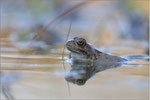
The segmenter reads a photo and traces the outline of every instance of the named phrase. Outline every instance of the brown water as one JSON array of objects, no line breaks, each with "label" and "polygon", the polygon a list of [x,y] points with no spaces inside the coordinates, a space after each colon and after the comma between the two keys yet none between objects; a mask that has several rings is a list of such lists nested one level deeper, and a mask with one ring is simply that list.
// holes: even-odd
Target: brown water
[{"label": "brown water", "polygon": [[[148,75],[149,65],[148,60],[140,59],[138,60],[132,59],[137,62],[133,62],[130,64],[138,64],[143,66],[132,66],[124,65],[120,67],[108,70],[103,71],[98,73],[93,77],[87,81],[85,85],[81,86],[69,83],[71,96],[68,89],[67,83],[64,78],[64,72],[63,65],[61,57],[63,52],[55,53],[49,53],[45,55],[35,54],[30,53],[26,54],[20,51],[9,39],[9,35],[5,34],[1,34],[1,73],[0,71],[1,79],[1,99],[7,98],[14,99],[61,99],[72,98],[76,99],[78,98],[91,99],[95,98],[96,99],[110,99],[119,100],[124,99],[128,100],[131,99],[138,100],[136,99],[143,100],[148,100]],[[114,49],[109,52],[116,55],[139,54],[143,54],[143,49],[139,49],[119,50]],[[68,72],[70,68],[70,63],[66,61],[68,54],[67,52],[65,55],[65,66]]]}]

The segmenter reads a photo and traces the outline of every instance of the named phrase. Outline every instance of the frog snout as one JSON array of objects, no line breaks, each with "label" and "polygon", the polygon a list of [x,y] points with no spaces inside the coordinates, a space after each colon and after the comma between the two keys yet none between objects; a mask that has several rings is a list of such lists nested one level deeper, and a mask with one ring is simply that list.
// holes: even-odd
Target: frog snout
[{"label": "frog snout", "polygon": [[69,41],[68,41],[64,44],[67,45],[69,44]]},{"label": "frog snout", "polygon": [[64,44],[67,46],[73,46],[73,41],[68,41]]}]

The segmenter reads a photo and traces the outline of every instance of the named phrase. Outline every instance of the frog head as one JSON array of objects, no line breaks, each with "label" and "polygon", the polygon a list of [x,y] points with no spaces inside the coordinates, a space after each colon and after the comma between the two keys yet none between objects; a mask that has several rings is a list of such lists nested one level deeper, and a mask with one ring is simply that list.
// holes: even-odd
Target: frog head
[{"label": "frog head", "polygon": [[74,39],[68,41],[66,44],[67,49],[71,52],[71,57],[73,57],[73,59],[78,58],[84,59],[82,58],[89,59],[93,59],[94,58],[95,59],[96,58],[95,54],[95,50],[94,47],[93,47],[89,44],[88,44],[84,38],[76,37],[72,38]]}]

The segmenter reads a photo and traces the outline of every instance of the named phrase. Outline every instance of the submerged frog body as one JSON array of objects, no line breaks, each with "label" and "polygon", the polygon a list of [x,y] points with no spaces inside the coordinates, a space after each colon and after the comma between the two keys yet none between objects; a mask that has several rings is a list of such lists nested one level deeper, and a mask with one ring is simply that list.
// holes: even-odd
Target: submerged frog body
[{"label": "submerged frog body", "polygon": [[69,40],[66,44],[67,49],[71,52],[70,58],[71,57],[73,61],[81,61],[85,60],[102,62],[117,62],[126,61],[126,59],[122,58],[121,57],[108,54],[102,52],[94,48],[91,44],[87,43],[85,39],[84,38],[76,37],[71,40]]}]

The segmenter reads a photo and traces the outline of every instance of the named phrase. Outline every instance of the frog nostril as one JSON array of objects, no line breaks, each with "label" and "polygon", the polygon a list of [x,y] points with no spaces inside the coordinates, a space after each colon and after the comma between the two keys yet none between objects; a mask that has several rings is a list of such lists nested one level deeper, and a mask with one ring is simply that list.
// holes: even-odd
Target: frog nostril
[{"label": "frog nostril", "polygon": [[73,46],[74,44],[75,43],[71,40],[67,42],[66,41],[66,46]]},{"label": "frog nostril", "polygon": [[76,40],[74,39],[78,39],[78,37],[74,37],[73,39]]},{"label": "frog nostril", "polygon": [[64,44],[67,45],[68,45],[72,42],[70,41],[69,41]]}]

